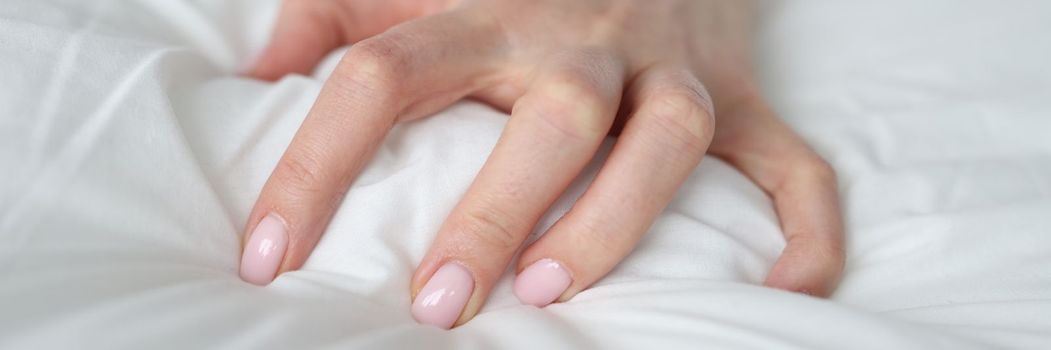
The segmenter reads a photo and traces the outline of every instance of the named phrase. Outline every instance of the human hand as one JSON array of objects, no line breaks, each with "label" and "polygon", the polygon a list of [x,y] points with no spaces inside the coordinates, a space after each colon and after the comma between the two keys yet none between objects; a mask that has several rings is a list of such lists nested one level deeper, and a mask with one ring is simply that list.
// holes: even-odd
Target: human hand
[{"label": "human hand", "polygon": [[630,252],[706,153],[728,160],[772,196],[788,244],[765,281],[765,285],[825,297],[835,288],[844,263],[842,222],[833,170],[772,112],[758,93],[750,61],[753,4],[747,1],[674,0],[487,1],[425,0],[289,0],[284,3],[272,41],[249,75],[268,80],[311,70],[327,53],[340,46],[354,43],[324,86],[316,102],[263,189],[247,223],[240,276],[248,282],[264,285],[281,273],[299,268],[314,248],[351,183],[395,123],[427,116],[464,97],[475,98],[512,113],[505,130],[473,184],[438,231],[437,237],[412,278],[413,316],[420,322],[447,328],[472,319],[534,225],[593,157],[607,134],[619,137],[609,157],[588,190],[562,218],[519,256],[514,292],[523,303],[539,306],[569,299],[604,276]]}]

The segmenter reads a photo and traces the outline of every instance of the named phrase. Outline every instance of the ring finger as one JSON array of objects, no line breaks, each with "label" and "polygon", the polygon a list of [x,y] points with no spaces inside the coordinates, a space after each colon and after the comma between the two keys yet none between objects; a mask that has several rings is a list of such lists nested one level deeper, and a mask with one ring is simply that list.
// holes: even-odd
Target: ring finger
[{"label": "ring finger", "polygon": [[566,300],[601,278],[616,266],[634,247],[702,158],[712,138],[714,123],[708,96],[700,82],[688,70],[666,67],[656,67],[643,72],[630,89],[626,98],[629,105],[638,106],[627,121],[606,163],[590,186],[569,212],[564,216],[544,235],[522,253],[513,292],[525,304],[544,306],[556,300]]}]

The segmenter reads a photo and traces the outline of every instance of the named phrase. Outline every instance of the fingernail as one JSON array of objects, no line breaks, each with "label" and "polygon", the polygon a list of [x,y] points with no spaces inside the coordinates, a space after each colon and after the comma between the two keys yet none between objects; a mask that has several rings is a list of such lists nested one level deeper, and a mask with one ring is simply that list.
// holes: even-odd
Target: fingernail
[{"label": "fingernail", "polygon": [[258,285],[265,285],[270,283],[274,278],[285,253],[288,243],[287,231],[283,221],[272,215],[268,215],[259,222],[250,237],[244,249],[240,269],[240,276],[244,281]]},{"label": "fingernail", "polygon": [[569,274],[558,261],[550,259],[540,259],[522,271],[516,278],[513,288],[513,292],[522,303],[539,307],[545,306],[556,300],[568,288],[572,281]]},{"label": "fingernail", "polygon": [[441,328],[448,329],[452,327],[462,312],[473,291],[474,281],[469,271],[459,263],[449,262],[438,269],[418,294],[412,306],[411,312],[413,316],[419,323],[433,325]]}]

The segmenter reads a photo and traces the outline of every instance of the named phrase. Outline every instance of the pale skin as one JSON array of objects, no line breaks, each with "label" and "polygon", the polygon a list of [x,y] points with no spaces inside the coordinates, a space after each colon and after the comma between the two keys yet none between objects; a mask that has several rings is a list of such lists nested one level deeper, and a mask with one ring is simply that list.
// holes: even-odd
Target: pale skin
[{"label": "pale skin", "polygon": [[[706,153],[721,158],[750,178],[771,197],[788,244],[764,281],[766,286],[823,297],[832,294],[844,265],[844,235],[834,170],[773,112],[758,92],[750,59],[755,12],[750,1],[690,0],[531,0],[287,0],[283,4],[271,42],[248,75],[270,81],[288,74],[310,72],[326,54],[341,46],[353,44],[323,88],[317,100],[261,192],[246,224],[246,243],[263,217],[277,217],[287,232],[287,246],[274,275],[300,268],[319,240],[344,195],[392,126],[400,122],[425,117],[465,97],[481,101],[511,114],[507,126],[477,177],[443,224],[411,280],[410,294],[414,299],[440,267],[451,261],[465,268],[473,282],[466,304],[451,323],[459,326],[475,316],[518,249],[523,249],[514,271],[519,273],[542,258],[558,262],[572,279],[554,302],[568,301],[610,272],[635,246]],[[604,138],[615,135],[615,145],[593,183],[567,213],[535,243],[521,247],[539,219],[594,156]]]}]

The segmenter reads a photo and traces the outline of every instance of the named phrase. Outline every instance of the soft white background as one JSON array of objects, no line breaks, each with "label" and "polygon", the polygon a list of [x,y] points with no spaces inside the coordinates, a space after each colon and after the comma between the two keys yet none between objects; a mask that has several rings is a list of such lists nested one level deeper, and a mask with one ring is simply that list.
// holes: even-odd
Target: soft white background
[{"label": "soft white background", "polygon": [[[1051,3],[1040,1],[782,1],[765,3],[759,54],[764,88],[778,111],[838,169],[848,227],[849,258],[845,280],[831,301],[757,287],[784,244],[767,196],[719,159],[706,159],[634,254],[599,284],[568,302],[541,310],[518,305],[505,278],[477,319],[451,332],[416,325],[408,314],[408,279],[436,230],[484,160],[507,118],[483,106],[464,102],[432,118],[398,127],[350,192],[328,232],[302,271],[285,274],[266,289],[244,284],[236,275],[241,227],[257,193],[315,97],[326,70],[311,77],[291,76],[273,85],[237,77],[233,72],[264,45],[276,12],[275,1],[52,1],[2,0],[0,20],[0,348],[279,348],[338,347],[535,348],[558,347],[637,348],[656,344],[687,348],[953,348],[1050,348],[1051,344],[1051,73]],[[585,174],[538,228],[539,232],[568,207],[590,177]]]}]

